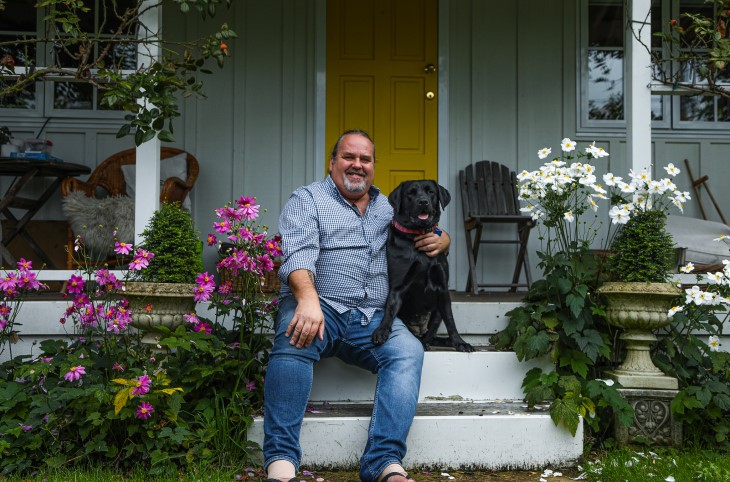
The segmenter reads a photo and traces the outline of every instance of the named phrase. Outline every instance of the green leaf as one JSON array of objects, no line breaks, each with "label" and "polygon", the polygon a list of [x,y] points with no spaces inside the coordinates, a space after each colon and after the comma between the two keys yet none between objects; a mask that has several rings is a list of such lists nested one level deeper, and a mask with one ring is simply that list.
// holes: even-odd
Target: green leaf
[{"label": "green leaf", "polygon": [[571,293],[566,296],[566,302],[570,309],[574,317],[578,318],[582,311],[585,303],[585,298],[575,294]]},{"label": "green leaf", "polygon": [[157,136],[160,141],[167,142],[173,142],[175,141],[174,137],[170,131],[166,130],[160,130]]},{"label": "green leaf", "polygon": [[570,292],[572,288],[572,283],[570,279],[564,278],[559,278],[557,281],[557,287],[560,293],[562,294],[566,294]]},{"label": "green leaf", "polygon": [[556,426],[563,423],[572,435],[575,437],[580,420],[579,410],[574,400],[570,399],[566,400],[562,399],[555,399],[551,405],[550,410],[550,416]]}]

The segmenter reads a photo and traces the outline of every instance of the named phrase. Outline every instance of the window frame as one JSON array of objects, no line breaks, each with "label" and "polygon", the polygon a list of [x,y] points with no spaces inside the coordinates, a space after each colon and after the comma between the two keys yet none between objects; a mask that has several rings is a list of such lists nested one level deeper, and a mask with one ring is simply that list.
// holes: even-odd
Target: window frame
[{"label": "window frame", "polygon": [[[81,119],[89,118],[115,120],[122,120],[128,112],[121,110],[115,110],[99,109],[98,104],[98,89],[92,86],[93,107],[89,109],[58,108],[54,106],[56,81],[52,75],[43,80],[36,82],[35,97],[35,108],[22,108],[0,107],[0,116],[16,116],[26,118],[34,118],[39,117]],[[47,42],[44,46],[39,43],[36,52],[36,66],[42,66],[48,65],[54,55],[51,42]],[[36,8],[36,28],[35,33],[39,38],[44,30],[43,20],[48,8]],[[95,29],[98,25],[98,14],[100,10],[98,2],[104,0],[93,0],[92,12],[95,16]],[[16,35],[11,31],[1,31],[0,35]],[[26,67],[15,68],[16,72],[25,73]],[[121,74],[131,74],[135,70],[122,70]],[[72,83],[73,79],[65,79],[59,77],[60,81]]]},{"label": "window frame", "polygon": [[[578,42],[578,62],[579,66],[576,77],[578,98],[576,104],[578,110],[576,114],[578,132],[590,132],[625,133],[627,126],[627,119],[619,120],[589,119],[588,98],[589,72],[589,62],[588,53],[590,49],[588,39],[589,27],[588,18],[590,5],[619,5],[624,7],[624,20],[626,16],[626,5],[622,0],[581,0],[577,18]],[[651,120],[652,129],[668,131],[676,131],[697,132],[704,131],[713,132],[726,130],[730,128],[730,121],[713,120],[709,121],[681,121],[680,116],[680,106],[682,95],[660,94],[652,94],[662,96],[662,120]],[[659,0],[661,7],[661,24],[664,29],[669,25],[670,18],[678,18],[680,10],[680,2],[685,4],[687,0]],[[626,90],[626,66],[628,61],[626,53],[624,59],[623,86],[625,94]],[[663,57],[667,56],[669,47],[663,44],[661,46]],[[679,68],[675,61],[671,66],[672,72]],[[714,112],[717,112],[717,99],[714,95]],[[624,96],[624,105],[626,106],[626,95]],[[622,49],[626,52],[625,43]]]}]

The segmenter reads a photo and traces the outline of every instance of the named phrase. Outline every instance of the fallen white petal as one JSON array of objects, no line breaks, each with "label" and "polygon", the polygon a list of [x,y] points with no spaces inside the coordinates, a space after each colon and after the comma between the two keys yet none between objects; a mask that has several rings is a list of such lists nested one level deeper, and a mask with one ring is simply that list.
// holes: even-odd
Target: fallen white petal
[{"label": "fallen white petal", "polygon": [[674,477],[673,476],[669,476],[664,480],[667,482],[676,482]]}]

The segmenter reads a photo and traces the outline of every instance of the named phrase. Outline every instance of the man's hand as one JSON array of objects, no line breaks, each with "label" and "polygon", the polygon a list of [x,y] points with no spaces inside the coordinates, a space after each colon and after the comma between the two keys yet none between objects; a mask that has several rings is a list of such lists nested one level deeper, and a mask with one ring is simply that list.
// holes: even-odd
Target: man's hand
[{"label": "man's hand", "polygon": [[434,257],[441,253],[447,252],[450,245],[450,237],[444,230],[440,236],[434,232],[428,233],[414,237],[415,247],[430,257]]},{"label": "man's hand", "polygon": [[316,336],[322,341],[324,336],[324,316],[321,309],[319,298],[314,285],[314,275],[308,270],[296,270],[289,275],[288,283],[297,301],[297,307],[285,333],[290,339],[290,343],[298,348],[309,347]]}]

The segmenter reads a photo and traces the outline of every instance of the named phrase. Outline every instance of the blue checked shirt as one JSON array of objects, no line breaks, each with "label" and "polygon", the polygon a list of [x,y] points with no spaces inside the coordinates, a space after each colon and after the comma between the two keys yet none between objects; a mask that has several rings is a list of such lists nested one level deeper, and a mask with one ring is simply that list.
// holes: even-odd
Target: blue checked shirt
[{"label": "blue checked shirt", "polygon": [[287,283],[288,277],[294,270],[305,269],[314,273],[316,290],[321,298],[341,314],[352,309],[358,309],[370,320],[375,312],[384,308],[388,292],[388,281],[386,255],[386,244],[389,224],[392,220],[393,210],[386,197],[373,185],[369,192],[371,198],[364,216],[341,195],[330,176],[323,180],[295,190],[286,204],[280,216],[278,229],[282,237],[284,260],[279,271],[279,277],[282,282],[281,297],[292,295]]}]

